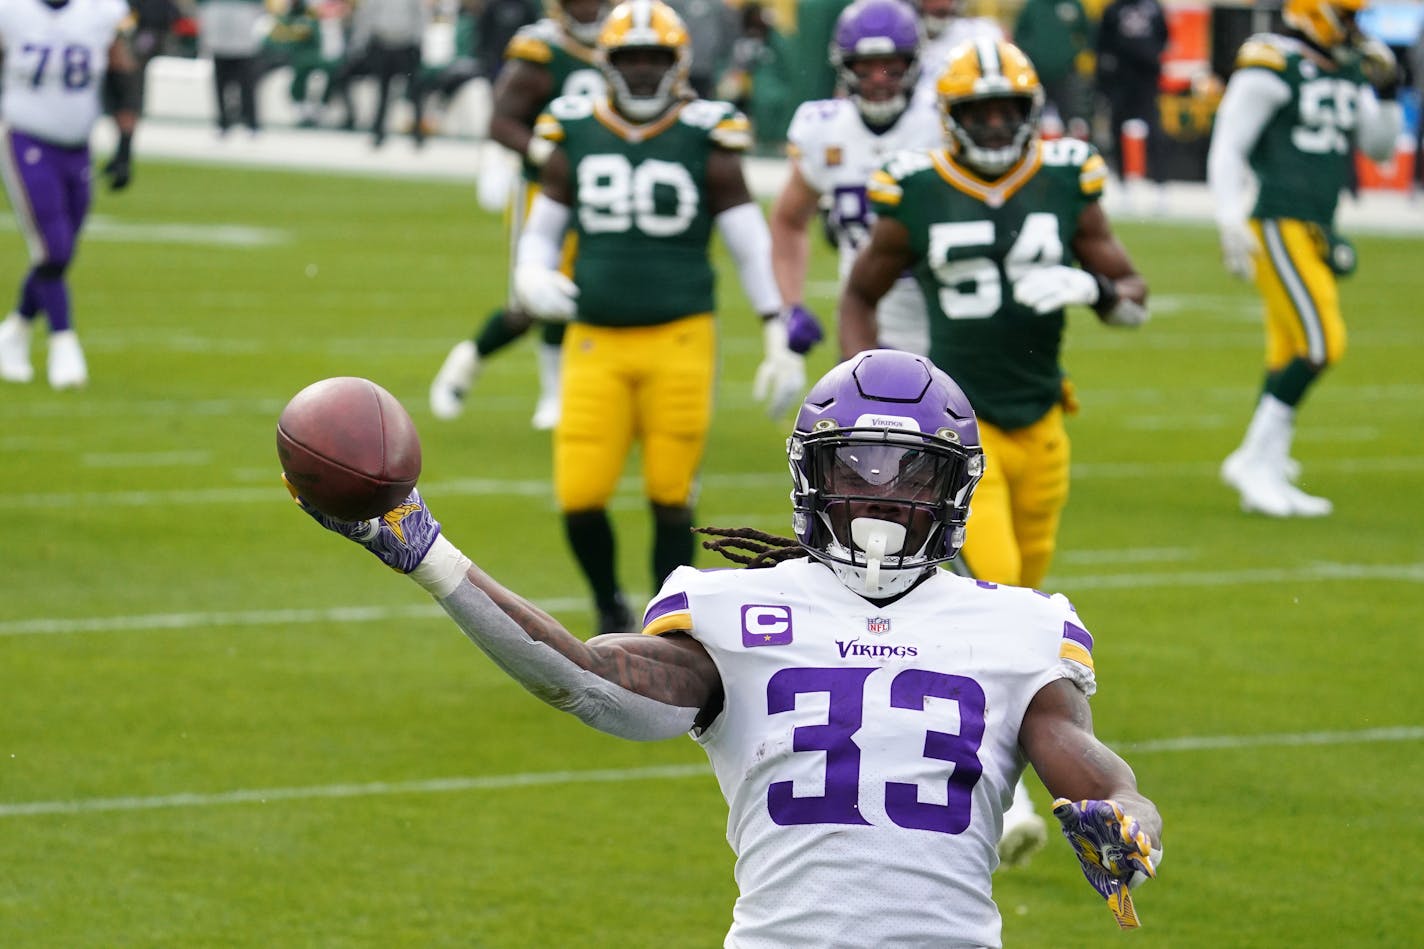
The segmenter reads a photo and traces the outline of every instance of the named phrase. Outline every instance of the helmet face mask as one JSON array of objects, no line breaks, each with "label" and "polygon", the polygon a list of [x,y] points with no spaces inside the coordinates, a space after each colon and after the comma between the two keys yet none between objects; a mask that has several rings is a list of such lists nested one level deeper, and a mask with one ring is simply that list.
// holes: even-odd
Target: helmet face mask
[{"label": "helmet face mask", "polygon": [[951,153],[972,169],[991,178],[1001,175],[1022,159],[1038,131],[1045,93],[1034,68],[1022,51],[1006,41],[974,40],[955,48],[936,86],[941,115]]},{"label": "helmet face mask", "polygon": [[859,0],[842,11],[837,20],[829,50],[829,60],[866,123],[877,126],[891,125],[906,109],[919,74],[919,52],[923,34],[912,9],[899,0]]},{"label": "helmet face mask", "polygon": [[793,523],[798,539],[812,556],[828,565],[851,591],[872,598],[892,597],[907,590],[935,565],[953,558],[963,544],[970,497],[982,473],[983,459],[972,409],[956,383],[922,357],[897,351],[875,349],[835,368],[811,389],[787,444],[793,483]]},{"label": "helmet face mask", "polygon": [[619,112],[633,121],[646,122],[663,113],[675,100],[690,95],[687,80],[691,58],[690,39],[684,24],[674,11],[660,0],[626,0],[613,8],[604,22],[599,36],[595,58],[608,83],[612,100]]}]

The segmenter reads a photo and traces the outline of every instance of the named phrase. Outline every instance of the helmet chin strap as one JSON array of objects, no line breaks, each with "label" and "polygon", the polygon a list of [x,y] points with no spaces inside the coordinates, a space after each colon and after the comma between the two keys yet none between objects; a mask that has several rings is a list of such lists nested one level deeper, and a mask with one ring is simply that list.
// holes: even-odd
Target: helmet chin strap
[{"label": "helmet chin strap", "polygon": [[906,535],[906,527],[897,523],[879,519],[862,517],[851,520],[851,538],[854,544],[863,550],[866,558],[865,581],[867,589],[871,592],[879,591],[881,567],[886,553],[898,553],[902,550]]}]

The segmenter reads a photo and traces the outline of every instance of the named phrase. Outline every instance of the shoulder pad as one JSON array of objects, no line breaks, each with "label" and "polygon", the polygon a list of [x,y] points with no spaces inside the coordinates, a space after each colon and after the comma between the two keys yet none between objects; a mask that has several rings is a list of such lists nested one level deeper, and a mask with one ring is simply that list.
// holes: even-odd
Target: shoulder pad
[{"label": "shoulder pad", "polygon": [[1282,38],[1269,34],[1258,34],[1247,40],[1238,51],[1235,64],[1236,68],[1264,68],[1276,72],[1283,72],[1287,65],[1288,50],[1283,47]]},{"label": "shoulder pad", "polygon": [[1044,167],[1057,167],[1076,170],[1079,189],[1084,196],[1093,197],[1101,196],[1108,176],[1107,164],[1094,145],[1084,141],[1066,137],[1040,143],[1040,152]]},{"label": "shoulder pad", "polygon": [[904,150],[897,153],[884,164],[883,170],[892,181],[898,183],[915,174],[933,168],[933,162],[930,152],[922,150]]},{"label": "shoulder pad", "polygon": [[715,100],[694,99],[684,105],[677,118],[683,124],[707,131],[709,139],[717,146],[734,151],[744,151],[751,147],[752,141],[750,123],[746,116],[729,103]]},{"label": "shoulder pad", "polygon": [[506,59],[517,59],[543,65],[552,61],[554,47],[558,45],[560,34],[558,26],[551,20],[544,19],[520,28],[507,44],[504,55]]}]

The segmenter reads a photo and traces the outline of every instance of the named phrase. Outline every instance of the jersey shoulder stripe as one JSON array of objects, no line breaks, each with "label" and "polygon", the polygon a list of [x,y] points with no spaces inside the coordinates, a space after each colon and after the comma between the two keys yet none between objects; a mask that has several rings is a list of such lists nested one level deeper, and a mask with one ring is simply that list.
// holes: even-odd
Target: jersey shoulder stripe
[{"label": "jersey shoulder stripe", "polygon": [[1262,68],[1278,73],[1284,73],[1287,69],[1290,55],[1298,52],[1292,48],[1294,44],[1292,40],[1286,37],[1274,34],[1256,34],[1248,39],[1238,50],[1235,64],[1236,68]]},{"label": "jersey shoulder stripe", "polygon": [[692,626],[692,619],[688,595],[684,592],[677,592],[664,597],[651,604],[643,615],[643,635],[662,635],[669,632],[690,630]]},{"label": "jersey shoulder stripe", "polygon": [[511,39],[505,48],[505,58],[522,60],[541,65],[548,65],[553,59],[557,48],[577,57],[577,52],[568,48],[565,34],[561,26],[552,19],[544,18],[520,28]]}]

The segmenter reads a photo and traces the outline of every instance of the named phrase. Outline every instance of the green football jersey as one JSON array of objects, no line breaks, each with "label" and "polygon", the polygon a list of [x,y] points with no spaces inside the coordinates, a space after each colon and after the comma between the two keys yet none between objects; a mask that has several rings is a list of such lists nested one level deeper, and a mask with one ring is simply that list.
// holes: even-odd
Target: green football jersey
[{"label": "green football jersey", "polygon": [[1291,99],[1271,117],[1248,157],[1260,187],[1252,216],[1258,218],[1289,218],[1314,222],[1329,228],[1333,222],[1340,191],[1350,180],[1358,102],[1367,84],[1357,62],[1326,68],[1309,55],[1300,41],[1280,35],[1260,34],[1244,43],[1237,55],[1237,68],[1267,69],[1289,85]]},{"label": "green football jersey", "polygon": [[637,126],[621,118],[604,99],[561,97],[536,122],[535,133],[561,145],[568,159],[573,200],[571,225],[578,239],[573,278],[579,289],[578,320],[605,326],[653,325],[714,310],[714,276],[708,248],[714,222],[706,201],[706,166],[714,149],[744,150],[751,142],[747,118],[729,103],[697,99],[677,105],[655,121]]},{"label": "green football jersey", "polygon": [[868,191],[875,214],[896,220],[906,227],[915,262],[912,271],[925,295],[930,323],[930,358],[960,384],[979,417],[999,427],[1013,430],[1036,422],[1061,400],[1063,373],[1059,360],[1065,318],[1063,310],[1041,315],[1013,300],[1012,284],[1028,267],[1073,263],[1071,245],[1082,209],[1100,198],[1107,173],[1103,159],[1091,145],[1071,138],[1035,143],[1021,163],[993,184],[979,179],[941,150],[902,152],[873,175]]},{"label": "green football jersey", "polygon": [[[574,41],[556,20],[545,18],[521,28],[506,46],[505,60],[520,60],[548,70],[554,79],[549,99],[539,104],[540,112],[546,110],[553,99],[563,96],[603,97],[606,93],[606,81],[594,62],[592,50]],[[525,159],[523,166],[525,177],[531,181],[537,181],[538,169]]]}]

